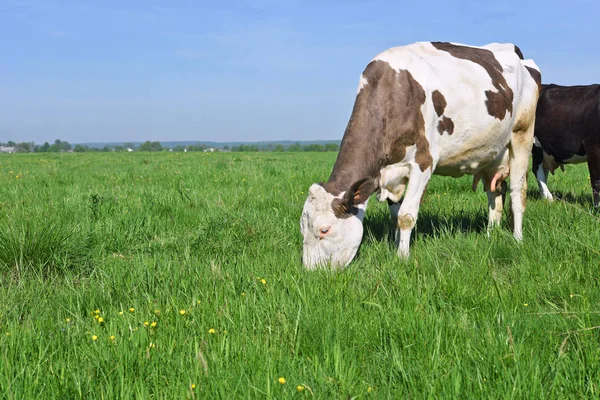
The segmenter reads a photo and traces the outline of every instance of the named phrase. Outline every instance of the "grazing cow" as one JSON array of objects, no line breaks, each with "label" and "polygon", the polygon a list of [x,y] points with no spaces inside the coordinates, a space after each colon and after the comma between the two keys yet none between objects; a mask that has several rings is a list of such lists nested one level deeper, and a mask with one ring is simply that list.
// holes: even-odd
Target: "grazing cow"
[{"label": "grazing cow", "polygon": [[338,156],[328,181],[324,184],[312,184],[300,220],[300,228],[304,239],[303,264],[310,269],[329,263],[334,267],[344,267],[352,261],[362,240],[363,230],[362,223],[369,196],[378,190],[379,201],[389,200],[391,216],[396,220],[396,241],[399,257],[408,258],[410,236],[416,222],[421,200],[432,173],[456,177],[466,174],[475,175],[475,183],[482,178],[488,198],[490,224],[498,224],[502,214],[502,196],[507,184],[501,182],[509,175],[514,225],[514,238],[522,239],[522,220],[526,199],[526,178],[533,139],[535,114],[541,75],[534,62],[523,58],[519,49],[513,44],[494,44],[478,47],[442,42],[422,42],[385,50],[370,62],[360,78],[355,104],[343,138]]},{"label": "grazing cow", "polygon": [[548,172],[552,172],[559,167],[564,170],[564,164],[587,162],[590,174],[594,205],[600,208],[600,85],[578,86],[561,86],[552,84],[542,86],[536,113],[535,140],[533,151],[533,171],[536,177],[543,197],[550,201],[554,199],[547,186]]}]

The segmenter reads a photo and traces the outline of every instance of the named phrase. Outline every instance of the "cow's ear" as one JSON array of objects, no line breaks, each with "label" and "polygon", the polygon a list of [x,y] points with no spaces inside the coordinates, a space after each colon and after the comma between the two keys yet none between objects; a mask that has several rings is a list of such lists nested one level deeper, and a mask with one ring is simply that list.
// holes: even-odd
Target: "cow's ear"
[{"label": "cow's ear", "polygon": [[378,181],[370,177],[366,177],[357,181],[348,189],[344,195],[344,202],[345,202],[354,206],[365,203],[370,196],[378,187]]}]

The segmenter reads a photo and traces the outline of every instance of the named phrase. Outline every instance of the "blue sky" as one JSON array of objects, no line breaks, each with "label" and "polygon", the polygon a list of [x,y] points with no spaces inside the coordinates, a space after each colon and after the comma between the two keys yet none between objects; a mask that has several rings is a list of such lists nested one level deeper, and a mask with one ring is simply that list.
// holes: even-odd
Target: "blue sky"
[{"label": "blue sky", "polygon": [[544,81],[569,85],[600,82],[600,2],[592,0],[551,1],[336,1],[300,0],[174,1],[131,0],[107,1],[1,0],[0,11],[0,140],[51,142],[57,138],[74,143],[88,142],[162,140],[235,141],[340,139],[350,114],[360,74],[370,59],[385,48],[419,41],[438,40],[480,45],[492,42],[512,42],[518,44],[527,58],[533,58],[541,68]]}]

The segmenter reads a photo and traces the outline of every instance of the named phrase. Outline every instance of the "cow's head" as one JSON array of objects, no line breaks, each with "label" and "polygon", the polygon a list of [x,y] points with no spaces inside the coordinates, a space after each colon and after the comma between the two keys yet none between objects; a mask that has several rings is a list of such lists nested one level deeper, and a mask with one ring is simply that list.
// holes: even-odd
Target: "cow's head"
[{"label": "cow's head", "polygon": [[303,251],[303,263],[308,269],[312,269],[329,264],[334,268],[342,268],[349,264],[356,254],[361,242],[363,234],[363,228],[362,224],[368,198],[377,187],[377,182],[371,178],[363,178],[355,183],[346,191],[337,196],[330,193],[322,186],[314,183],[309,190],[309,194],[304,206],[300,222],[300,229],[304,238]]}]

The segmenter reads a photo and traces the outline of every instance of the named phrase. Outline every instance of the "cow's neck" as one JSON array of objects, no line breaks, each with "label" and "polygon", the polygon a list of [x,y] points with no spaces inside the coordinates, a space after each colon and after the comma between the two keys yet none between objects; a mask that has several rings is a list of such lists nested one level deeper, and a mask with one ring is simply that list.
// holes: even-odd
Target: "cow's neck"
[{"label": "cow's neck", "polygon": [[361,179],[367,177],[377,178],[381,164],[378,156],[381,152],[379,147],[381,146],[380,141],[376,140],[365,140],[365,135],[359,135],[356,128],[360,128],[359,124],[354,124],[351,119],[342,141],[336,161],[329,179],[325,185],[325,189],[330,193],[336,196],[349,189],[352,184]]}]

